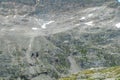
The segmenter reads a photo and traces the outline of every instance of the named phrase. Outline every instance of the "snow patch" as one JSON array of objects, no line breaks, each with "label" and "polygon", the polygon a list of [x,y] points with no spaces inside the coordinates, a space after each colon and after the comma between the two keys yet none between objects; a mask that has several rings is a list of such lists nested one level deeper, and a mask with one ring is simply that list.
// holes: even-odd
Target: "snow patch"
[{"label": "snow patch", "polygon": [[14,15],[13,17],[15,20],[16,16],[16,15]]},{"label": "snow patch", "polygon": [[120,23],[115,24],[116,27],[119,28],[120,28]]},{"label": "snow patch", "polygon": [[88,17],[92,17],[94,15],[92,14],[88,14]]},{"label": "snow patch", "polygon": [[32,30],[38,30],[38,28],[37,27],[33,27]]},{"label": "snow patch", "polygon": [[15,31],[15,29],[13,28],[11,29],[9,30],[11,31]]},{"label": "snow patch", "polygon": [[93,21],[92,21],[85,23],[85,24],[89,26],[93,26]]},{"label": "snow patch", "polygon": [[75,24],[75,26],[80,26],[80,24]]},{"label": "snow patch", "polygon": [[80,20],[85,20],[87,18],[85,17],[81,17]]},{"label": "snow patch", "polygon": [[46,29],[46,24],[44,23],[41,27],[42,29]]},{"label": "snow patch", "polygon": [[47,25],[52,23],[56,21],[50,21],[46,23]]},{"label": "snow patch", "polygon": [[4,17],[6,18],[10,17],[8,16]]},{"label": "snow patch", "polygon": [[46,29],[46,25],[48,25],[56,21],[50,21],[46,23],[44,23],[41,27],[42,29]]}]

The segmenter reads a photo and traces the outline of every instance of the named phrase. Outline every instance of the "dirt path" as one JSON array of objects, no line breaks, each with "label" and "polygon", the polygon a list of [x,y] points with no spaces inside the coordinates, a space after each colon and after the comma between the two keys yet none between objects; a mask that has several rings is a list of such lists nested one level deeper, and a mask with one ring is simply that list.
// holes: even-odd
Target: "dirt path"
[{"label": "dirt path", "polygon": [[27,62],[31,64],[34,62],[31,60],[31,58],[30,53],[32,49],[32,45],[34,40],[34,35],[30,40],[30,42],[28,48],[28,49],[25,55],[26,55]]}]

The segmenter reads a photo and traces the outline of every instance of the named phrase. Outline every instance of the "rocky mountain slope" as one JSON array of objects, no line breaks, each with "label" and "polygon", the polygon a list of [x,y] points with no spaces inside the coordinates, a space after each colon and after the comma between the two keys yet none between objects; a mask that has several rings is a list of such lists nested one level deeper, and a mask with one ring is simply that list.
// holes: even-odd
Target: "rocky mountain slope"
[{"label": "rocky mountain slope", "polygon": [[[115,66],[119,66],[120,64],[120,36],[119,5],[116,1],[110,0],[109,1],[105,0],[97,1],[99,0],[71,0],[67,1],[61,0],[47,0],[49,1],[41,0],[4,0],[0,0],[0,57],[0,80],[56,80],[71,74],[78,74],[82,70],[92,68],[110,67]],[[100,70],[101,71],[108,70],[106,69]],[[80,73],[79,76],[83,76]],[[71,80],[71,79],[65,79],[66,80]],[[94,73],[94,71],[89,71]],[[82,78],[77,79],[81,80]],[[88,76],[86,79],[90,77]],[[73,80],[77,80],[76,79],[72,79]]]}]

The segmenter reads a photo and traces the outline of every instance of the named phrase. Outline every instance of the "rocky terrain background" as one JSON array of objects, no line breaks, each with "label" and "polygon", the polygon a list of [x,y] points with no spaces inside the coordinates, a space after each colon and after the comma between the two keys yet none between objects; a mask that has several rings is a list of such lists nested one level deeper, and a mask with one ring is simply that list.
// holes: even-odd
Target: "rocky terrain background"
[{"label": "rocky terrain background", "polygon": [[[81,70],[93,68],[101,68],[119,66],[120,64],[120,42],[120,37],[119,6],[120,5],[117,1],[113,0],[0,0],[0,80],[58,80],[59,78],[67,76],[71,74],[77,74],[81,76],[83,74],[78,74]],[[65,80],[70,80],[70,78],[62,78]],[[89,72],[97,73],[93,71]],[[77,80],[76,78],[71,80]],[[90,79],[85,76],[88,80]],[[78,78],[80,80],[83,78]],[[115,78],[112,80],[116,80]],[[116,68],[111,69],[117,69]],[[93,79],[95,78],[90,78]],[[99,79],[94,79],[97,80]]]}]

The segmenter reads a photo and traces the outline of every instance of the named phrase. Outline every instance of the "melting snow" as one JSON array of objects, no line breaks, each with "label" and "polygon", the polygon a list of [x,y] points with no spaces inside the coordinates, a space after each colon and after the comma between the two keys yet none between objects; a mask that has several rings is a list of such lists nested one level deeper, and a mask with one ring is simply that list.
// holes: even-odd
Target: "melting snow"
[{"label": "melting snow", "polygon": [[118,28],[120,28],[120,23],[117,23],[115,26]]},{"label": "melting snow", "polygon": [[50,21],[46,23],[44,23],[41,27],[41,28],[46,29],[46,25],[48,25],[56,21]]},{"label": "melting snow", "polygon": [[93,25],[93,21],[92,21],[85,23],[86,25],[91,26]]}]

